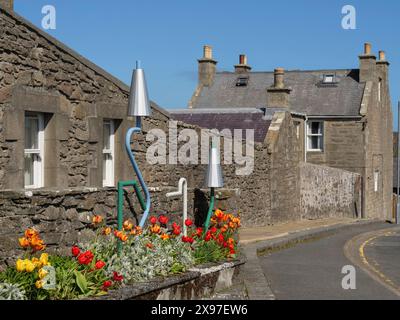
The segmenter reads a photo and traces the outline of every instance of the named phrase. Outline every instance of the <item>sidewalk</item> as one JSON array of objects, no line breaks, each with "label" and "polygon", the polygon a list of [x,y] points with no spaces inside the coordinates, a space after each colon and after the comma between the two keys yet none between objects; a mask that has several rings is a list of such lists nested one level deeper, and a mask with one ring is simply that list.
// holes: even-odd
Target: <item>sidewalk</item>
[{"label": "sidewalk", "polygon": [[240,241],[241,245],[247,245],[262,241],[268,240],[281,237],[286,236],[294,232],[298,232],[321,228],[333,226],[341,224],[355,223],[358,220],[349,218],[327,218],[329,219],[311,220],[304,220],[295,222],[291,222],[287,223],[264,227],[241,228],[239,233]]}]

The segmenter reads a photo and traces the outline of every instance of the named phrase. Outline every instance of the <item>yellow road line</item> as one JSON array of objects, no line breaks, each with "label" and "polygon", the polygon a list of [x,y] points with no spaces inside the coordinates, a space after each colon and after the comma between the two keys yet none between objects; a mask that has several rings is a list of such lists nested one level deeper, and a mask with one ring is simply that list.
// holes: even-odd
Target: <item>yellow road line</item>
[{"label": "yellow road line", "polygon": [[390,231],[388,232],[387,232],[383,235],[374,236],[367,240],[360,246],[359,251],[360,256],[363,263],[378,275],[384,282],[393,287],[397,290],[400,290],[400,288],[390,279],[378,269],[370,264],[365,254],[365,247],[372,241],[380,237],[385,236],[389,236],[395,233]]}]

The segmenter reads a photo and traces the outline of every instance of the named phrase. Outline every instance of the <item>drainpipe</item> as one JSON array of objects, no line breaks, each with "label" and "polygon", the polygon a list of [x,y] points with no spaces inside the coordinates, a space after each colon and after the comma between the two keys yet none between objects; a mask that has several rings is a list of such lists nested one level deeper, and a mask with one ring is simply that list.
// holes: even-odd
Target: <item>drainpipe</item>
[{"label": "drainpipe", "polygon": [[305,115],[304,128],[304,162],[307,163],[307,138],[308,122],[308,117],[309,116]]}]

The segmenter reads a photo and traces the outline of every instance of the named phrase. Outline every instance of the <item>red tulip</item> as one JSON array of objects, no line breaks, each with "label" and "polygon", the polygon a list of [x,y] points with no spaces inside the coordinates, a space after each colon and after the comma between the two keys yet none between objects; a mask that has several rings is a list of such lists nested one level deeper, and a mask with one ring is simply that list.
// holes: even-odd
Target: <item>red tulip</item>
[{"label": "red tulip", "polygon": [[97,269],[102,269],[105,265],[106,264],[102,261],[100,260],[96,262],[95,267]]},{"label": "red tulip", "polygon": [[73,246],[71,251],[72,251],[73,256],[77,257],[80,253],[80,249],[76,246]]}]

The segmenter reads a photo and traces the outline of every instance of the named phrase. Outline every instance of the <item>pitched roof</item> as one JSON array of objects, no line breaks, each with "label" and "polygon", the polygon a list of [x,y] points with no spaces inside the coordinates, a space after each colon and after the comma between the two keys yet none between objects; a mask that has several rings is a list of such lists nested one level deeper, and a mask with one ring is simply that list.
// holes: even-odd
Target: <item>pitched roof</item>
[{"label": "pitched roof", "polygon": [[247,109],[241,109],[239,108],[234,110],[222,109],[209,109],[169,110],[172,118],[187,123],[210,129],[216,129],[220,131],[224,129],[230,129],[232,133],[234,129],[239,129],[243,130],[250,129],[254,129],[254,138],[255,142],[263,142],[265,138],[274,113],[277,109],[273,110]]},{"label": "pitched roof", "polygon": [[[306,113],[309,115],[324,116],[360,116],[359,112],[365,85],[366,84],[358,82],[359,74],[359,69],[350,69],[340,70],[297,71],[286,71],[284,80],[286,86],[291,88],[290,99],[291,111]],[[194,98],[193,108],[254,108],[267,107],[267,89],[273,85],[274,81],[274,72],[250,72],[247,86],[236,86],[236,82],[239,76],[243,75],[230,72],[217,72],[212,87],[203,87],[198,97]],[[332,84],[327,84],[321,83],[325,74],[334,74],[338,83]]]},{"label": "pitched roof", "polygon": [[[66,45],[42,30],[18,14],[13,10],[8,9],[0,4],[0,13],[4,13],[11,17],[15,20],[24,25],[60,49],[74,58],[87,67],[106,79],[111,82],[118,87],[123,91],[129,94],[130,87],[117,78],[115,77],[105,70],[84,57]],[[164,109],[159,106],[155,102],[151,101],[151,107],[156,110],[168,117],[170,116],[168,112]]]}]

